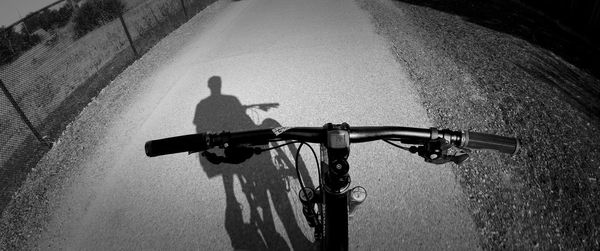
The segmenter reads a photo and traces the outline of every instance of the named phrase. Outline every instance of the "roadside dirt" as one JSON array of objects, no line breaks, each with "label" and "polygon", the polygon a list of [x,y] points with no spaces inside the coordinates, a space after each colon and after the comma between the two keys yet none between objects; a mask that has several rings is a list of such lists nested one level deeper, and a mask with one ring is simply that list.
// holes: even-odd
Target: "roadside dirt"
[{"label": "roadside dirt", "polygon": [[[63,131],[98,94],[105,87],[130,65],[138,59],[133,53],[130,46],[126,46],[115,53],[113,57],[93,74],[74,89],[37,127],[40,133],[50,141],[58,139]],[[0,195],[0,212],[3,212],[15,193],[21,186],[27,177],[27,175],[43,156],[48,152],[49,148],[39,143],[31,134],[19,145],[14,149],[12,154],[0,170],[0,177],[4,178],[0,186],[0,191],[4,191]],[[139,34],[134,42],[134,46],[140,55],[144,54],[177,27],[186,21],[182,10],[176,18],[168,18],[163,22]],[[194,2],[193,8],[201,9],[205,7],[203,2]]]},{"label": "roadside dirt", "polygon": [[[523,139],[524,147],[522,153],[513,157],[490,152],[476,152],[466,164],[455,167],[454,172],[469,200],[471,213],[478,228],[480,241],[484,249],[555,249],[564,248],[599,249],[600,230],[596,227],[600,224],[599,208],[600,146],[599,123],[571,102],[575,98],[564,92],[563,84],[586,80],[597,84],[598,80],[582,72],[553,54],[514,37],[481,27],[455,16],[427,8],[382,0],[372,2],[359,0],[363,8],[370,12],[379,33],[388,39],[390,49],[400,64],[409,69],[410,76],[418,88],[422,103],[437,126],[517,136]],[[179,43],[166,45],[171,49],[153,54],[152,65],[133,64],[128,70],[140,74],[130,74],[128,79],[117,78],[111,88],[103,90],[78,117],[77,122],[69,125],[56,144],[61,146],[60,151],[52,150],[44,157],[44,165],[34,168],[20,191],[3,215],[0,225],[0,249],[31,249],[46,225],[64,191],[82,171],[73,167],[83,168],[87,157],[96,154],[94,150],[81,146],[99,144],[120,109],[128,103],[142,87],[141,83],[144,75],[157,69],[159,65],[170,60]],[[193,35],[175,32],[175,41],[181,42]],[[102,172],[93,169],[92,174]]]},{"label": "roadside dirt", "polygon": [[[21,179],[22,184],[2,214],[0,225],[0,250],[27,250],[41,248],[35,246],[41,234],[45,230],[54,210],[63,198],[65,192],[84,170],[85,156],[94,156],[95,148],[83,147],[98,145],[102,142],[106,130],[128,103],[142,87],[136,79],[140,79],[154,70],[163,62],[169,61],[172,51],[166,50],[154,53],[151,60],[146,60],[154,63],[141,66],[131,54],[131,50],[126,48],[95,76],[86,83],[94,88],[77,90],[62,106],[69,109],[57,111],[47,123],[47,133],[57,137],[53,148],[48,151],[44,149],[36,152],[37,156],[26,164]],[[159,26],[150,34],[143,34],[136,44],[142,54],[155,44],[160,42],[160,38],[168,33],[176,23],[165,23],[165,27]],[[228,1],[221,1],[206,8],[199,16],[208,18]],[[171,48],[175,50],[180,43],[193,34],[183,34],[177,30],[170,35],[176,38]],[[119,77],[112,79],[124,69],[138,74],[129,74],[127,78]],[[35,166],[40,158],[43,164]],[[63,121],[73,121],[66,126]],[[96,173],[101,171],[91,169]]]},{"label": "roadside dirt", "polygon": [[598,105],[598,100],[570,94],[580,85],[600,86],[598,80],[573,66],[551,52],[512,36],[486,28],[455,15],[406,3],[381,0],[376,2],[360,1],[363,8],[369,11],[379,32],[389,40],[391,50],[395,53],[399,62],[410,69],[411,77],[417,85],[428,114],[440,127],[458,128],[518,137],[523,140],[523,148],[520,154],[512,157],[488,152],[476,152],[466,164],[455,167],[455,172],[470,200],[470,209],[479,230],[481,244],[484,249],[600,249],[599,211],[600,141],[598,121],[585,104]]},{"label": "roadside dirt", "polygon": [[[207,97],[206,78],[219,74],[224,80],[223,93],[237,96],[243,105],[261,102],[281,102],[281,107],[269,113],[269,117],[284,125],[321,125],[326,121],[344,121],[357,125],[387,124],[426,127],[431,124],[405,71],[388,51],[385,40],[375,34],[367,15],[351,1],[259,1],[233,2],[214,23],[205,24],[195,18],[160,42],[156,47],[130,67],[98,95],[61,137],[61,142],[44,157],[4,216],[6,222],[1,226],[5,248],[83,249],[90,247],[101,249],[149,249],[158,247],[211,249],[246,248],[245,243],[267,242],[269,247],[288,247],[286,237],[294,247],[305,247],[293,241],[312,236],[302,218],[297,199],[288,210],[270,209],[271,205],[255,207],[256,194],[266,192],[263,188],[246,188],[242,184],[234,186],[235,198],[247,198],[248,202],[240,201],[249,218],[227,220],[229,186],[220,184],[225,180],[208,178],[199,167],[197,156],[183,154],[150,159],[143,155],[144,140],[193,132],[192,116],[198,101]],[[448,167],[433,168],[415,157],[381,143],[356,145],[352,158],[354,183],[363,185],[371,194],[369,203],[361,206],[362,217],[357,216],[351,222],[350,245],[358,250],[368,248],[393,249],[400,246],[410,249],[478,249],[473,224],[467,212],[464,195]],[[273,198],[283,193],[279,200],[272,199],[273,206],[298,195],[296,189],[270,186],[268,194]],[[281,179],[276,176],[239,170],[259,184]],[[267,223],[253,224],[250,216],[254,210],[261,211]],[[257,230],[264,236],[256,238]],[[399,97],[405,102],[396,102]]]}]

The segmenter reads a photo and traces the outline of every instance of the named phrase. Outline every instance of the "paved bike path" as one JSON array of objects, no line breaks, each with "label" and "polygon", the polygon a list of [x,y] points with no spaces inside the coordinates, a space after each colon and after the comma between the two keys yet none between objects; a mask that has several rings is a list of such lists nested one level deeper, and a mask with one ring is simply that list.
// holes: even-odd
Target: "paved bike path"
[{"label": "paved bike path", "polygon": [[[277,247],[297,247],[303,243],[291,239],[312,239],[311,232],[300,215],[295,191],[275,191],[278,185],[267,185],[268,206],[253,208],[250,201],[256,199],[243,189],[249,182],[260,188],[260,183],[280,178],[247,170],[232,179],[235,197],[241,206],[242,214],[237,223],[226,222],[227,192],[221,175],[208,178],[196,155],[179,154],[155,158],[144,157],[143,145],[146,140],[196,132],[194,121],[198,103],[211,95],[206,83],[212,75],[221,77],[223,94],[235,96],[242,104],[279,103],[279,108],[247,113],[256,122],[269,117],[284,126],[320,126],[326,122],[347,122],[351,125],[398,125],[420,127],[431,126],[405,70],[396,63],[384,39],[376,35],[367,15],[351,0],[246,0],[229,3],[221,1],[217,12],[208,16],[196,17],[164,40],[126,71],[112,85],[129,84],[142,86],[131,97],[121,113],[116,114],[103,141],[93,147],[95,155],[86,157],[82,175],[78,176],[54,215],[40,244],[42,248],[115,250],[120,249],[232,249],[232,239],[244,238],[237,248],[262,242]],[[365,187],[369,196],[350,222],[350,248],[355,249],[472,249],[477,247],[477,237],[460,188],[449,166],[426,165],[419,158],[380,142],[352,145],[350,161],[353,184]],[[308,151],[303,150],[305,162],[315,180],[314,161]],[[271,156],[275,167],[287,156]],[[295,211],[291,215],[279,206],[291,204]],[[299,235],[289,223],[299,225],[303,233]],[[252,234],[235,236],[243,227]],[[145,65],[155,65],[152,71],[144,70]],[[276,242],[280,236],[286,244]],[[103,102],[102,94],[96,102]]]}]

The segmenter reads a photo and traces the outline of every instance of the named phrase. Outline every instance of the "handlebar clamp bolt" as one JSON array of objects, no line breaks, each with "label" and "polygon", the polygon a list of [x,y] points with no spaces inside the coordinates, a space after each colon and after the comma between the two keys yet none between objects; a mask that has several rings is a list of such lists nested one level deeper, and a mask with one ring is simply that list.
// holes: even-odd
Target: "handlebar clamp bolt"
[{"label": "handlebar clamp bolt", "polygon": [[341,170],[343,168],[342,164],[339,163],[335,165],[335,167],[337,170]]},{"label": "handlebar clamp bolt", "polygon": [[434,159],[438,158],[438,155],[436,154],[431,154],[430,157],[430,159]]}]

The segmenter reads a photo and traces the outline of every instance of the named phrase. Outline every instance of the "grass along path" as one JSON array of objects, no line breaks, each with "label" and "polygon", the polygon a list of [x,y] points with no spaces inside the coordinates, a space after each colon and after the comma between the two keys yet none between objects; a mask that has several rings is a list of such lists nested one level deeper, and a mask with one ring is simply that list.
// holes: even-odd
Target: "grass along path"
[{"label": "grass along path", "polygon": [[360,1],[363,8],[369,11],[379,32],[388,39],[398,61],[410,69],[412,78],[418,86],[422,101],[430,116],[439,127],[461,128],[504,135],[515,135],[521,138],[524,146],[520,155],[514,157],[487,152],[479,152],[463,165],[455,167],[455,172],[470,200],[470,210],[479,230],[481,243],[484,249],[548,249],[569,248],[600,249],[600,214],[597,209],[600,205],[600,189],[598,181],[600,177],[600,141],[598,120],[577,105],[576,98],[564,91],[564,86],[577,85],[579,80],[598,87],[599,81],[566,62],[552,53],[517,38],[470,23],[457,16],[400,2],[381,0],[376,2]]}]

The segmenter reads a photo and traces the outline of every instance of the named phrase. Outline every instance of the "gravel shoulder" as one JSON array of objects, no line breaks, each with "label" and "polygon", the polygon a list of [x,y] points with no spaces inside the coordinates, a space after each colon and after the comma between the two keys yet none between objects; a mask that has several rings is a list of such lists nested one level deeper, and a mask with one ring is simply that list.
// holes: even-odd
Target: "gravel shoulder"
[{"label": "gravel shoulder", "polygon": [[[582,81],[599,82],[554,55],[519,39],[478,26],[451,15],[425,8],[397,2],[357,0],[370,13],[379,33],[388,39],[390,49],[396,56],[397,61],[409,70],[410,76],[416,85],[428,114],[436,126],[518,136],[523,139],[524,148],[521,154],[513,157],[478,151],[466,164],[453,168],[469,201],[469,209],[477,226],[482,247],[486,249],[544,249],[577,248],[599,249],[600,230],[596,227],[600,224],[598,212],[600,189],[597,182],[600,177],[600,135],[597,121],[578,109],[571,97],[561,89],[563,83]],[[147,107],[137,111],[123,109],[141,95],[158,96],[146,93],[145,76],[171,60],[175,52],[195,35],[184,31],[188,25],[200,30],[227,1],[223,0],[217,2],[170,35],[169,44],[162,42],[135,63],[100,93],[65,131],[56,145],[31,173],[22,188],[4,212],[0,221],[0,250],[48,248],[36,246],[64,195],[78,184],[73,184],[78,176],[101,177],[104,170],[93,169],[97,163],[89,163],[85,156],[116,153],[118,147],[103,147],[108,128],[113,127],[113,121],[129,121],[141,124],[154,107]],[[168,85],[161,88],[149,88],[156,92],[170,90]],[[134,118],[122,116],[138,113]],[[551,73],[566,71],[568,75]],[[161,85],[157,79],[151,85]],[[87,205],[72,205],[83,209]]]},{"label": "gravel shoulder", "polygon": [[[229,238],[242,241],[252,241],[253,237],[235,238],[239,232],[223,228],[226,192],[219,192],[220,179],[209,179],[197,165],[197,156],[182,155],[148,160],[140,147],[146,139],[163,137],[194,131],[190,116],[199,99],[208,95],[204,82],[207,76],[218,74],[226,80],[224,93],[237,95],[242,103],[282,102],[282,106],[268,116],[284,125],[319,125],[326,121],[346,121],[351,124],[402,124],[425,127],[430,125],[405,71],[396,64],[383,39],[375,34],[367,16],[351,1],[242,1],[231,5],[216,19],[223,19],[203,27],[203,18],[195,18],[172,34],[124,72],[87,107],[38,166],[3,217],[2,230],[2,249],[83,249],[90,247],[101,249],[144,249],[160,247],[207,247],[211,249],[227,249]],[[411,155],[399,155],[396,149],[381,143],[357,146],[352,161],[356,167],[353,182],[364,185],[371,195],[369,203],[360,207],[364,217],[353,218],[350,234],[353,247],[392,249],[402,246],[411,249],[477,249],[472,221],[465,209],[464,195],[449,168],[434,169]],[[289,214],[279,213],[279,217],[294,224],[298,209]],[[335,96],[326,90],[345,90],[351,85],[353,89]],[[243,187],[236,186],[236,197],[244,198]],[[310,234],[287,232],[287,237]],[[247,222],[233,225],[242,231]],[[201,41],[188,43],[192,36]],[[203,195],[198,191],[217,191]],[[295,197],[298,191],[287,189]],[[370,238],[361,238],[365,233],[370,233]],[[197,214],[195,208],[201,208],[202,214]]]},{"label": "gravel shoulder", "polygon": [[[84,175],[99,178],[104,172],[94,167],[94,163],[87,163],[89,157],[99,153],[99,149],[116,152],[118,148],[111,148],[103,147],[108,128],[113,127],[115,121],[124,120],[123,116],[129,112],[126,108],[134,100],[147,93],[144,84],[148,83],[146,77],[172,59],[177,51],[196,35],[185,30],[202,30],[206,24],[211,22],[214,15],[231,2],[227,0],[221,0],[214,3],[169,35],[171,38],[160,42],[152,49],[130,66],[109,85],[100,92],[65,130],[51,149],[31,172],[19,191],[15,195],[0,219],[0,250],[13,250],[49,248],[36,246],[42,235],[47,229],[49,221],[54,217],[53,213],[71,191],[80,176]],[[70,205],[77,207],[85,207],[85,205]],[[140,115],[149,111],[139,111]],[[163,90],[170,87],[164,84]],[[68,217],[79,217],[75,214]],[[144,120],[135,122],[140,124]]]},{"label": "gravel shoulder", "polygon": [[456,16],[424,7],[388,0],[372,1],[359,0],[363,9],[371,13],[372,19],[379,33],[388,39],[389,45],[400,63],[409,69],[429,116],[437,126],[516,136],[522,139],[524,147],[518,156],[508,156],[486,152],[476,152],[467,163],[453,169],[469,199],[470,210],[478,229],[481,244],[484,249],[565,249],[598,249],[600,236],[599,196],[600,160],[599,121],[579,106],[578,97],[569,94],[568,90],[582,82],[592,86],[600,85],[599,81],[548,51],[517,38],[476,25]]}]

